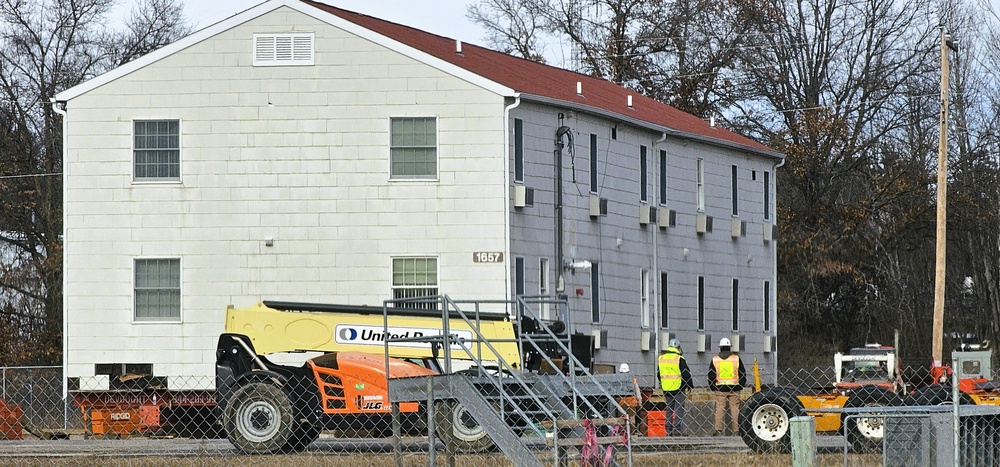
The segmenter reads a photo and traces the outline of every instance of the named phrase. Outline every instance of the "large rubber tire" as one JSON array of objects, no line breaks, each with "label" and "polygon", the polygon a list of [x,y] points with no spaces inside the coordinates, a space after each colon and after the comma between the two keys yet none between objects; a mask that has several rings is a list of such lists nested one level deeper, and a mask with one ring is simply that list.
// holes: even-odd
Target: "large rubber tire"
[{"label": "large rubber tire", "polygon": [[302,452],[319,437],[321,430],[319,426],[306,423],[298,423],[287,443],[282,448],[282,452],[289,453]]},{"label": "large rubber tire", "polygon": [[[855,414],[851,416],[846,413],[842,415],[841,421],[847,436],[847,441],[855,452],[876,452],[881,451],[885,433],[884,428],[884,417],[860,417]],[[845,408],[878,407],[898,406],[902,404],[902,399],[888,389],[876,386],[863,386],[852,391],[844,405]]]},{"label": "large rubber tire", "polygon": [[295,429],[292,406],[287,395],[279,388],[271,384],[260,382],[254,382],[245,385],[234,391],[226,407],[224,415],[224,425],[230,441],[236,448],[245,453],[258,454],[280,452],[289,442]]},{"label": "large rubber tire", "polygon": [[[935,384],[922,388],[907,396],[904,401],[905,405],[912,406],[939,405],[950,405],[952,402],[952,386],[948,386]],[[975,405],[975,401],[967,394],[961,392],[959,401],[960,405]]]},{"label": "large rubber tire", "polygon": [[453,400],[439,401],[435,406],[435,431],[439,439],[444,443],[459,452],[472,453],[484,452],[493,448],[494,444],[479,422],[458,402]]},{"label": "large rubber tire", "polygon": [[793,395],[786,391],[778,389],[768,389],[754,394],[743,403],[739,415],[739,421],[740,435],[746,445],[753,451],[759,453],[785,453],[790,452],[790,420],[794,417],[804,415],[804,410],[800,401]]}]

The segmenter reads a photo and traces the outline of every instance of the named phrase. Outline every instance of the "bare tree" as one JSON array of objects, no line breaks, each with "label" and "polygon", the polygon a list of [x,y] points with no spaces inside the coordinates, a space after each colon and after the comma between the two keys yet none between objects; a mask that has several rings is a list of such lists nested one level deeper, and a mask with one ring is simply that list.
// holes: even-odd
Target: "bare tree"
[{"label": "bare tree", "polygon": [[552,42],[569,44],[573,69],[631,87],[644,94],[698,115],[720,114],[720,110],[734,99],[731,74],[726,73],[736,58],[740,45],[747,37],[742,33],[746,26],[743,3],[702,0],[484,0],[470,8],[468,16],[487,30],[489,46],[533,60],[541,60],[544,54],[541,45]]},{"label": "bare tree", "polygon": [[0,199],[4,200],[0,218],[0,329],[8,330],[23,345],[0,350],[0,364],[52,364],[61,361],[62,336],[62,126],[47,100],[58,92],[188,34],[179,4],[172,0],[144,0],[137,5],[122,31],[107,31],[108,16],[116,0],[35,1],[21,0],[0,0],[0,148]]}]

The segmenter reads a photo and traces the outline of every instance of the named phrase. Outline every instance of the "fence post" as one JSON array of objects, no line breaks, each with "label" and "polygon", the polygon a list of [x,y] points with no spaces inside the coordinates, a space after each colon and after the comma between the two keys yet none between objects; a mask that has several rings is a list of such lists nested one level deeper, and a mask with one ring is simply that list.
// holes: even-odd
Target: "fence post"
[{"label": "fence post", "polygon": [[954,447],[954,456],[953,461],[955,466],[961,465],[961,452],[962,448],[960,439],[961,433],[960,407],[961,395],[959,388],[959,375],[958,360],[953,356],[951,364],[952,374],[952,393],[953,415],[953,427],[954,433],[953,437]]},{"label": "fence post", "polygon": [[792,463],[793,467],[816,467],[816,454],[815,443],[816,439],[815,424],[814,418],[810,416],[797,416],[790,419],[792,458]]}]

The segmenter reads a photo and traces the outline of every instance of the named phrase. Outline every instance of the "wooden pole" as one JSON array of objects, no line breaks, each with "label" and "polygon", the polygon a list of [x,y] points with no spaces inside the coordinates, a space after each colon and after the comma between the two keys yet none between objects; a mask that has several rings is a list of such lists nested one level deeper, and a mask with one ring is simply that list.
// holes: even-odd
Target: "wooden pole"
[{"label": "wooden pole", "polygon": [[949,65],[948,52],[950,45],[948,35],[942,26],[941,33],[941,97],[937,186],[937,202],[936,257],[934,301],[932,339],[933,361],[933,367],[940,367],[942,363],[943,329],[943,321],[945,298],[946,230],[947,159],[947,133],[949,106],[948,96],[949,88]]}]

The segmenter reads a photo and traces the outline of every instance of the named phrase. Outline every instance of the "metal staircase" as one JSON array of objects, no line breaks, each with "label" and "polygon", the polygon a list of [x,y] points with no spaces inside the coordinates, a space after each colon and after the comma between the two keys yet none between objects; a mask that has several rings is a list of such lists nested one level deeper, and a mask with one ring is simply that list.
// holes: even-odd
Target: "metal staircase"
[{"label": "metal staircase", "polygon": [[[429,434],[435,431],[435,412],[455,403],[471,416],[497,447],[517,466],[542,465],[542,459],[551,459],[555,465],[566,465],[572,446],[622,444],[631,465],[631,421],[615,397],[635,395],[634,382],[619,375],[594,375],[571,352],[569,333],[556,332],[535,314],[533,306],[542,303],[565,307],[566,301],[553,301],[545,297],[520,297],[514,302],[488,301],[456,301],[445,295],[406,300],[417,301],[422,305],[436,304],[444,322],[442,335],[425,338],[398,339],[390,341],[419,340],[438,345],[444,355],[444,373],[438,376],[393,379],[388,383],[391,402],[422,401],[426,406]],[[551,375],[525,370],[522,362],[485,361],[482,355],[474,355],[470,348],[485,349],[485,355],[500,355],[490,342],[479,333],[478,320],[483,307],[505,306],[515,317],[515,324],[531,323],[530,329],[521,325],[516,339],[522,356],[529,352],[544,361],[548,368],[559,369]],[[475,331],[472,340],[482,345],[474,346],[449,332],[449,320],[462,319]],[[452,373],[452,358],[472,362],[471,368]],[[434,457],[435,439],[430,436],[430,454]],[[614,436],[596,436],[600,431],[614,431]],[[401,306],[401,301],[391,301],[391,306]]]}]

